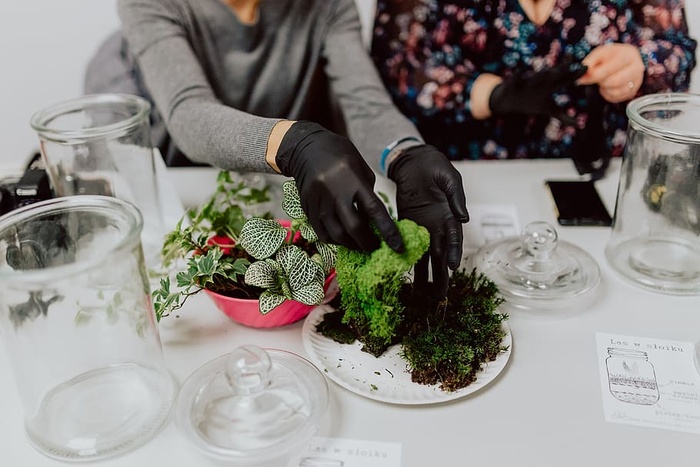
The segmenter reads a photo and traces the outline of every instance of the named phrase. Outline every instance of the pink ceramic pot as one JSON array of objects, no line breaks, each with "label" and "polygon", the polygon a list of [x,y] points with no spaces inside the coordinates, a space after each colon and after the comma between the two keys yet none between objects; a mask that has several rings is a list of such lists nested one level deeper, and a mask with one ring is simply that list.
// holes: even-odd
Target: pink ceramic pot
[{"label": "pink ceramic pot", "polygon": [[[291,300],[287,300],[264,316],[259,312],[259,301],[251,299],[241,299],[228,297],[205,289],[206,293],[214,302],[218,309],[234,321],[247,326],[258,328],[278,327],[290,324],[305,318],[315,306],[305,304]],[[326,293],[324,303],[333,299],[338,292],[338,288],[335,279],[335,272],[332,272],[326,279],[324,286]]]}]

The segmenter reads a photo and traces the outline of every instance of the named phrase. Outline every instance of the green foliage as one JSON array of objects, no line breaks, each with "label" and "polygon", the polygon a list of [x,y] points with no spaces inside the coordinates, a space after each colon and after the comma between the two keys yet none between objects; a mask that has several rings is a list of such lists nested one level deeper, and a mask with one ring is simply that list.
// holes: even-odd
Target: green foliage
[{"label": "green foliage", "polygon": [[[184,260],[186,264],[185,269],[176,274],[174,287],[169,276],[161,279],[159,288],[153,292],[154,305],[158,321],[183,306],[188,297],[197,293],[204,288],[220,287],[241,282],[250,263],[249,259],[238,243],[239,234],[245,222],[253,215],[257,215],[264,219],[270,219],[270,214],[262,211],[270,200],[267,187],[260,189],[248,186],[243,179],[234,179],[228,171],[222,171],[218,174],[216,190],[205,204],[199,207],[188,210],[173,230],[166,235],[161,254],[164,267],[171,268],[176,262]],[[222,245],[219,241],[230,239],[231,243]]]},{"label": "green foliage", "polygon": [[246,220],[253,216],[269,219],[271,217],[267,209],[270,199],[268,186],[261,189],[248,186],[244,180],[233,178],[229,171],[220,171],[217,177],[217,183],[215,191],[205,203],[197,208],[189,209],[173,230],[165,236],[161,254],[163,265],[168,268],[173,262],[186,257],[193,252],[202,251],[206,249],[208,241],[214,236],[227,237],[237,243],[239,233]]},{"label": "green foliage", "polygon": [[341,305],[345,314],[344,323],[352,322],[355,327],[368,330],[368,336],[377,340],[379,345],[390,343],[396,332],[396,328],[400,322],[404,307],[399,298],[399,294],[406,279],[406,275],[417,261],[427,252],[429,245],[429,234],[426,229],[406,219],[396,222],[404,241],[405,253],[397,254],[384,241],[372,254],[339,247],[336,268],[337,279],[341,292]]},{"label": "green foliage", "polygon": [[[240,246],[257,261],[251,264],[245,275],[245,283],[265,289],[260,298],[260,312],[265,315],[288,299],[311,305],[320,304],[324,297],[324,287],[325,277],[334,267],[336,255],[336,246],[319,241],[302,208],[297,187],[293,181],[286,181],[283,186],[283,199],[282,206],[285,212],[292,220],[288,228],[274,220],[251,218],[244,224],[240,232]],[[318,253],[311,256],[306,251],[295,244],[299,241],[297,234],[309,244],[313,244]]]},{"label": "green foliage", "polygon": [[[498,313],[497,308],[505,301],[499,294],[497,286],[485,276],[473,272],[457,271],[452,275],[446,299],[439,300],[415,290],[406,282],[399,295],[400,302],[405,308],[392,343],[384,343],[370,334],[368,326],[357,326],[354,319],[351,323],[346,323],[346,312],[341,305],[341,311],[325,314],[322,322],[317,325],[316,331],[338,342],[348,344],[357,339],[363,343],[363,350],[379,357],[392,344],[401,345],[401,355],[406,360],[414,382],[431,385],[438,384],[445,391],[453,391],[469,385],[476,379],[484,364],[497,358],[498,354],[508,349],[501,344],[505,335],[502,322],[507,319],[507,315]],[[345,290],[341,289],[342,299],[346,299]],[[344,262],[339,259],[338,269]]]}]

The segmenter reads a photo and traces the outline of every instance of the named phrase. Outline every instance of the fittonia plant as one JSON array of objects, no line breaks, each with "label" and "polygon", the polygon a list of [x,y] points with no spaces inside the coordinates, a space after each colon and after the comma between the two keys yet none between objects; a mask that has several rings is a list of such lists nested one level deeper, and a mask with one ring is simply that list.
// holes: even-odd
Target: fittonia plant
[{"label": "fittonia plant", "polygon": [[324,284],[326,276],[333,270],[336,256],[336,246],[319,241],[302,208],[297,188],[293,180],[283,184],[283,210],[292,219],[288,227],[279,221],[261,218],[251,218],[244,224],[239,236],[240,247],[257,260],[248,267],[245,274],[245,283],[265,289],[259,297],[259,309],[262,314],[268,313],[288,299],[295,300],[308,305],[316,305],[321,303],[324,297]]}]

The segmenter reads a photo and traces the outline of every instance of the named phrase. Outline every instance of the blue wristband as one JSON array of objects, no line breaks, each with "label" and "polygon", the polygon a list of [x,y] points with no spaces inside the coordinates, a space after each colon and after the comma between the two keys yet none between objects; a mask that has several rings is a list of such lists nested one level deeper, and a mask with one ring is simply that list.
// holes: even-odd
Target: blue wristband
[{"label": "blue wristband", "polygon": [[379,165],[380,171],[383,175],[387,176],[387,167],[386,167],[389,155],[393,152],[393,150],[404,143],[409,142],[421,143],[421,140],[416,137],[412,136],[407,136],[398,139],[389,144],[382,152],[380,159]]}]

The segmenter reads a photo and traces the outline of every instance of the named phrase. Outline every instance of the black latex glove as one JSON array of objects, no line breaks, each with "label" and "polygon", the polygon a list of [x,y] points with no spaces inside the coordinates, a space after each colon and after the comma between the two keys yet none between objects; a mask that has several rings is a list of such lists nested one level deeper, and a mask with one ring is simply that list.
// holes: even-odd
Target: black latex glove
[{"label": "black latex glove", "polygon": [[523,114],[543,115],[556,118],[568,125],[575,125],[575,120],[566,114],[565,110],[557,105],[553,95],[571,85],[578,79],[585,74],[587,67],[578,63],[564,63],[552,68],[545,69],[537,72],[530,71],[518,73],[506,79],[494,88],[489,98],[489,106],[493,115]]},{"label": "black latex glove", "polygon": [[350,140],[332,132],[315,123],[299,120],[293,124],[282,139],[276,158],[276,162],[282,174],[294,178],[299,191],[302,207],[321,241],[342,245],[352,249],[375,250],[379,245],[379,241],[371,226],[375,226],[388,245],[397,252],[402,252],[404,248],[401,236],[395,223],[373,189],[376,177]]},{"label": "black latex glove", "polygon": [[448,267],[453,270],[458,268],[461,260],[463,238],[462,223],[468,222],[469,218],[461,175],[447,158],[433,146],[421,145],[408,148],[389,166],[388,175],[397,185],[396,199],[399,218],[408,218],[425,227],[430,233],[430,249],[428,254],[419,261],[415,268],[414,284],[418,287],[424,287],[428,277],[428,259],[432,265],[433,285],[431,292],[440,297],[445,297],[448,287],[449,279]]},{"label": "black latex glove", "polygon": [[611,159],[611,149],[608,144],[604,124],[605,113],[604,109],[606,104],[599,92],[597,85],[586,86],[585,92],[587,99],[587,111],[588,117],[584,127],[577,130],[573,143],[571,157],[579,174],[590,174],[592,180],[598,180],[604,176]]}]

